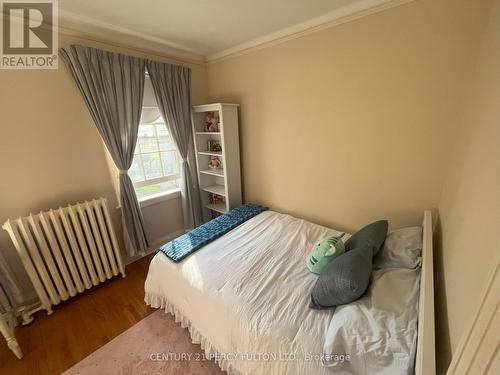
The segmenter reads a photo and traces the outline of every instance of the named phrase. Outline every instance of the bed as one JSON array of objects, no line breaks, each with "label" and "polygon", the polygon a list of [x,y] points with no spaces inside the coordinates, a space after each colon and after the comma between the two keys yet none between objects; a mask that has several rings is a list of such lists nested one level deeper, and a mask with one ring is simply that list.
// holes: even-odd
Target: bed
[{"label": "bed", "polygon": [[[310,291],[317,277],[306,270],[305,263],[308,246],[337,231],[269,210],[254,217],[180,262],[175,264],[160,251],[152,259],[145,285],[145,302],[155,308],[161,308],[170,313],[189,331],[193,342],[201,344],[208,360],[214,360],[230,374],[371,374],[434,374],[434,337],[432,261],[432,221],[430,211],[424,212],[422,268],[410,270],[375,270],[370,288],[366,295],[358,301],[334,309],[316,310],[309,308]],[[361,355],[346,359],[347,353],[339,348],[357,345],[349,336],[348,324],[372,324],[375,318],[369,314],[374,305],[388,306],[387,293],[401,297],[401,303],[394,297],[389,305],[397,320],[390,320],[386,332],[379,330],[387,338],[382,345],[373,345],[368,354],[369,360]],[[389,350],[391,355],[383,355]],[[407,314],[403,320],[401,314]]]}]

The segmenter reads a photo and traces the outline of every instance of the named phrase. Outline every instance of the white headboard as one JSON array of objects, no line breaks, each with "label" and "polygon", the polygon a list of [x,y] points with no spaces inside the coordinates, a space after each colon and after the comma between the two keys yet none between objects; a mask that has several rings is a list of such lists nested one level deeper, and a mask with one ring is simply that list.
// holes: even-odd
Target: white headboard
[{"label": "white headboard", "polygon": [[424,212],[423,225],[423,238],[422,261],[419,307],[417,349],[415,375],[436,375],[435,349],[435,333],[434,310],[434,288],[433,265],[433,232],[432,213],[429,209]]}]

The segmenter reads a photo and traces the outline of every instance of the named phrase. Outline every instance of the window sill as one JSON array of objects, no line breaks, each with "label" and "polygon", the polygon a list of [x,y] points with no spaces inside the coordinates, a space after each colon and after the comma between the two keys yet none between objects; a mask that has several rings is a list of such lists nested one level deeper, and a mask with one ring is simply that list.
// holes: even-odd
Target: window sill
[{"label": "window sill", "polygon": [[181,195],[181,188],[171,190],[139,198],[138,199],[139,204],[141,208],[147,207],[153,205],[166,201],[179,198]]}]

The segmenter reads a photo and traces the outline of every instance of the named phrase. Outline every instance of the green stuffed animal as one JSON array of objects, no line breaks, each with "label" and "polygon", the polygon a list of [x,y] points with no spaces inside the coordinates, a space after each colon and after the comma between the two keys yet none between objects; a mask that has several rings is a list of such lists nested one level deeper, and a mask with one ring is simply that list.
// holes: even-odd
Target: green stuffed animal
[{"label": "green stuffed animal", "polygon": [[306,264],[309,271],[316,274],[320,274],[323,268],[328,264],[334,259],[345,252],[345,247],[342,238],[346,233],[342,233],[339,235],[331,236],[316,245],[311,252],[307,258]]}]

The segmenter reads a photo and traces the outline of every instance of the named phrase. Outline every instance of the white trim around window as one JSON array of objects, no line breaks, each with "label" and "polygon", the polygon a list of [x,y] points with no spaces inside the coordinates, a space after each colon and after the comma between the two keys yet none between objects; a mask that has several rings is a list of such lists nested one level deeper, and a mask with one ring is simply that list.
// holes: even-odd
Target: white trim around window
[{"label": "white trim around window", "polygon": [[178,180],[180,177],[179,173],[174,175],[166,176],[161,177],[137,182],[133,184],[135,188],[139,188],[142,187],[170,181]]},{"label": "white trim around window", "polygon": [[181,197],[181,188],[177,188],[172,190],[159,192],[158,194],[154,194],[142,197],[137,197],[141,208],[143,208],[174,199],[177,199]]}]

